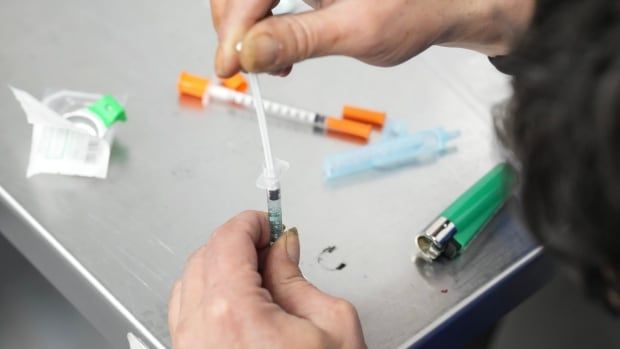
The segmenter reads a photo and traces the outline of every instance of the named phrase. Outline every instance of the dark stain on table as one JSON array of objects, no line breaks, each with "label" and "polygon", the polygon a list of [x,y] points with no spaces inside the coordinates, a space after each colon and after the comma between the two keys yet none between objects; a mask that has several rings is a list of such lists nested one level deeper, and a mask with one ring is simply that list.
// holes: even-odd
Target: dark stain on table
[{"label": "dark stain on table", "polygon": [[323,249],[317,257],[317,263],[322,266],[325,270],[332,271],[339,271],[344,269],[348,266],[344,261],[334,262],[335,256],[331,256],[337,250],[337,246],[329,246]]}]

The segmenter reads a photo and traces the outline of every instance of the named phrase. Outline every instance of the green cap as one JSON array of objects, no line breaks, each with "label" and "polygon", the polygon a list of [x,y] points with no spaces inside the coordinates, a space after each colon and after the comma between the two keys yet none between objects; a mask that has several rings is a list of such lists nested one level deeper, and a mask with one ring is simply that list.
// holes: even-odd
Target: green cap
[{"label": "green cap", "polygon": [[113,96],[105,95],[94,103],[88,109],[99,117],[103,124],[108,128],[115,123],[119,121],[123,121],[123,122],[127,120],[124,108],[122,106]]}]

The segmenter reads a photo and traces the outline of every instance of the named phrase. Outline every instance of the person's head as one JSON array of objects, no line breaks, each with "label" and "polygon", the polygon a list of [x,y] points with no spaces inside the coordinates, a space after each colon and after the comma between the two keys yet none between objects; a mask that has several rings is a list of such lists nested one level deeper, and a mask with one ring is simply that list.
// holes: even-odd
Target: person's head
[{"label": "person's head", "polygon": [[525,218],[530,228],[550,251],[578,270],[590,294],[602,300],[616,310],[620,310],[620,0],[539,0],[531,28],[509,59],[514,71],[514,95],[509,107],[507,117],[500,120],[499,129],[501,137],[514,154],[521,172],[522,198]]}]

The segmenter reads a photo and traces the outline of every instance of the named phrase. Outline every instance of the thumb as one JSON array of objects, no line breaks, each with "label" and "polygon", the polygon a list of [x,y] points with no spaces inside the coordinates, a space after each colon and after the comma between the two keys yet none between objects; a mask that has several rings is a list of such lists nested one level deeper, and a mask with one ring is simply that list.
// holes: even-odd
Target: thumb
[{"label": "thumb", "polygon": [[300,253],[298,234],[296,228],[291,228],[280,237],[269,250],[265,261],[263,273],[263,285],[271,294],[275,303],[279,305],[283,310],[292,315],[308,320],[325,332],[333,342],[340,344],[332,347],[347,348],[366,348],[358,315],[352,304],[344,300],[333,297],[322,292],[312,285],[303,277],[298,265]]},{"label": "thumb", "polygon": [[360,45],[366,45],[365,40],[358,39],[365,29],[359,25],[360,16],[368,16],[353,2],[337,2],[330,6],[313,11],[298,14],[277,16],[271,17],[259,22],[249,30],[243,38],[239,60],[243,69],[250,72],[278,72],[298,62],[309,58],[335,54],[355,56],[365,50]]},{"label": "thumb", "polygon": [[288,313],[293,315],[312,320],[316,316],[315,311],[323,309],[336,299],[320,291],[304,278],[298,265],[300,256],[300,250],[298,233],[296,228],[291,228],[282,235],[270,248],[265,261],[263,272],[264,281],[263,285],[271,294],[275,302]]}]

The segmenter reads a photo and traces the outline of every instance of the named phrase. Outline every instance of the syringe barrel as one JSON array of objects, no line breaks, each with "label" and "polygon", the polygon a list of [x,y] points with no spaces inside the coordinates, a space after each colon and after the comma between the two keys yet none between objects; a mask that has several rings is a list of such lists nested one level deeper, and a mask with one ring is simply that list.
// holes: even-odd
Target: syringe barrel
[{"label": "syringe barrel", "polygon": [[[310,126],[322,132],[332,132],[357,138],[366,141],[369,139],[372,129],[372,125],[321,115],[317,113],[298,108],[293,107],[267,100],[263,100],[263,106],[266,114],[285,120],[296,122]],[[211,85],[204,83],[198,87],[205,89],[201,91],[203,104],[208,104],[212,99],[224,102],[232,103],[247,108],[253,108],[253,100],[252,96],[218,85]],[[193,85],[197,83],[187,83],[189,78],[185,77],[180,80],[188,86],[183,85],[183,93],[195,96],[199,89]]]},{"label": "syringe barrel", "polygon": [[[314,126],[317,119],[317,114],[313,112],[293,107],[267,100],[263,100],[263,105],[266,113],[270,115],[282,118],[282,119],[294,121]],[[217,85],[208,86],[207,95],[203,100],[208,102],[208,99],[213,98],[220,101],[229,102],[240,105],[247,108],[253,108],[253,101],[252,96]]]},{"label": "syringe barrel", "polygon": [[283,231],[282,214],[280,188],[273,190],[267,190],[268,204],[268,218],[270,226],[270,241],[275,242],[279,238]]}]

